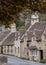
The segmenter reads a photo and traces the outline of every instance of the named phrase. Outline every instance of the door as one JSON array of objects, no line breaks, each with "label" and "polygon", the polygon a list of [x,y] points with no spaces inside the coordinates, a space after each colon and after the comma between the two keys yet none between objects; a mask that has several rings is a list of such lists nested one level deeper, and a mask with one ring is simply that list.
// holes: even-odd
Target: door
[{"label": "door", "polygon": [[1,46],[1,54],[3,54],[3,46]]},{"label": "door", "polygon": [[43,57],[43,50],[40,50],[40,58],[42,61]]}]

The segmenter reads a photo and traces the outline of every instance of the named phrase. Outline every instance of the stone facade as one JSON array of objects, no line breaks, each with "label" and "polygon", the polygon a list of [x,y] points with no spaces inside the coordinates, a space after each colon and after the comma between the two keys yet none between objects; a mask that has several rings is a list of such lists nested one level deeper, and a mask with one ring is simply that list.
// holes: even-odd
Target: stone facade
[{"label": "stone facade", "polygon": [[[1,50],[2,50],[3,54],[9,54],[9,55],[13,55],[18,57],[22,57],[22,58],[29,58],[30,60],[36,60],[36,61],[40,61],[41,59],[46,59],[46,23],[41,23],[39,22],[39,17],[37,13],[34,13],[31,15],[31,23],[29,23],[29,24],[27,23],[26,24],[28,24],[28,26],[26,25],[26,26],[24,30],[18,32],[18,31],[16,31],[16,25],[14,23],[13,24],[11,24],[11,29],[10,29],[10,32],[5,35],[4,35],[5,33],[3,32],[2,38],[3,37],[3,40],[0,41],[0,46],[2,46],[2,49]],[[29,20],[26,21],[29,22]],[[31,24],[29,25],[29,24]],[[1,32],[2,33],[2,32]],[[0,36],[1,36],[1,35]]]},{"label": "stone facade", "polygon": [[24,58],[28,58],[28,53],[27,42],[26,43],[27,39],[25,36],[23,43],[22,41],[21,44],[21,57]]},{"label": "stone facade", "polygon": [[[20,41],[18,33],[16,30],[16,26],[14,22],[12,25],[11,23],[11,29],[10,29],[6,31],[5,30],[1,32],[0,39],[2,39],[0,42],[0,53],[3,54],[13,55],[19,57],[20,57]],[[8,33],[8,31],[9,31],[9,32]]]},{"label": "stone facade", "polygon": [[[21,43],[21,57],[29,58],[30,60],[36,60],[36,61],[40,61],[41,59],[46,59],[46,46],[45,45],[46,43],[45,40],[44,41],[43,40],[38,42],[37,41],[33,41],[34,40],[27,42],[27,36],[26,39]],[[43,37],[43,36],[42,36]],[[43,39],[43,38],[42,38]],[[28,45],[29,44],[29,45]],[[33,48],[32,47],[33,47]],[[34,48],[35,47],[35,48]]]}]

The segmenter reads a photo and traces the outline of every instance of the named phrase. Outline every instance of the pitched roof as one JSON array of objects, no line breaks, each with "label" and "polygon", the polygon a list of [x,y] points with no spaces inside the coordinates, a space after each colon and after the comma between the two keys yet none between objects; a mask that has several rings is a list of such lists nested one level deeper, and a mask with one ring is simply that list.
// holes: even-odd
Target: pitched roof
[{"label": "pitched roof", "polygon": [[42,22],[38,23],[35,23],[30,29],[27,34],[28,38],[28,40],[32,40],[31,39],[35,34],[36,40],[40,40],[41,38],[41,36],[45,29],[46,25],[46,23],[40,23]]},{"label": "pitched roof", "polygon": [[3,41],[2,45],[13,45],[14,43],[15,37],[15,33],[11,33],[9,37],[8,35],[8,39],[7,37],[4,42]]},{"label": "pitched roof", "polygon": [[30,31],[28,31],[27,34],[28,40],[32,40],[31,39],[33,35],[34,34]]},{"label": "pitched roof", "polygon": [[3,45],[14,45],[15,38],[17,41],[18,39],[18,32],[14,32],[12,33],[6,38],[2,44]]},{"label": "pitched roof", "polygon": [[36,23],[29,29],[33,31],[34,29],[43,30],[44,30],[46,26],[46,22],[38,22]]},{"label": "pitched roof", "polygon": [[40,40],[41,39],[42,31],[37,31],[36,29],[35,34],[36,40]]},{"label": "pitched roof", "polygon": [[21,29],[19,30],[20,34],[20,39],[25,32],[25,29]]},{"label": "pitched roof", "polygon": [[0,43],[7,35],[7,33],[8,35],[10,31],[6,31],[2,32],[4,31],[0,31]]},{"label": "pitched roof", "polygon": [[30,23],[29,23],[24,27],[26,28],[22,29],[19,30],[20,34],[20,39],[22,36],[26,31],[29,27],[30,25]]},{"label": "pitched roof", "polygon": [[31,32],[31,31],[27,33],[28,40],[31,40],[34,35],[36,38],[36,40],[40,40],[41,39],[42,31],[35,31],[35,35],[33,34],[34,32]]},{"label": "pitched roof", "polygon": [[[46,26],[46,22],[38,22],[34,24],[27,33],[28,40],[32,40],[31,39],[33,36],[34,31],[35,33],[36,39],[39,40],[41,39],[41,36],[44,31]],[[30,24],[27,24],[25,27],[25,29],[18,30],[20,31],[20,39],[24,33],[25,33],[28,28],[29,28]]]},{"label": "pitched roof", "polygon": [[[18,32],[13,32],[12,34],[11,30],[5,29],[4,31],[0,31],[0,41],[2,45],[13,45],[14,44],[14,41],[16,37],[16,40],[18,39]],[[9,35],[9,36],[8,35]],[[8,36],[8,37],[7,36]],[[3,41],[3,42],[2,41]]]}]

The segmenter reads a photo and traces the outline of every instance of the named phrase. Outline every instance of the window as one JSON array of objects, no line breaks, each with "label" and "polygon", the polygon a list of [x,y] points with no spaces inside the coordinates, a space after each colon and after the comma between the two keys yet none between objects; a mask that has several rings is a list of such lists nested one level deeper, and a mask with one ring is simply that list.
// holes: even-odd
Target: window
[{"label": "window", "polygon": [[15,54],[16,52],[16,46],[15,48]]},{"label": "window", "polygon": [[31,56],[36,56],[37,54],[37,50],[31,50],[30,53]]},{"label": "window", "polygon": [[27,56],[29,56],[29,52],[27,52]]},{"label": "window", "polygon": [[27,43],[27,47],[29,47],[29,43]]},{"label": "window", "polygon": [[9,46],[7,46],[7,52],[9,52]]},{"label": "window", "polygon": [[19,52],[19,46],[18,48],[18,54]]},{"label": "window", "polygon": [[11,46],[11,52],[13,52],[13,46]]}]

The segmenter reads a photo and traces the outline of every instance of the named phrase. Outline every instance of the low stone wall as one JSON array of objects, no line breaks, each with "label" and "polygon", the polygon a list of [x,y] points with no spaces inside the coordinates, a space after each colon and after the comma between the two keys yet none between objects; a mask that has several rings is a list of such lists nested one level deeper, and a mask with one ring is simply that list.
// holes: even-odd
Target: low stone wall
[{"label": "low stone wall", "polygon": [[2,63],[0,63],[0,65],[4,64]]},{"label": "low stone wall", "polygon": [[7,63],[7,57],[5,56],[0,56],[0,63]]},{"label": "low stone wall", "polygon": [[11,63],[5,63],[2,65],[15,65],[17,64]]}]

